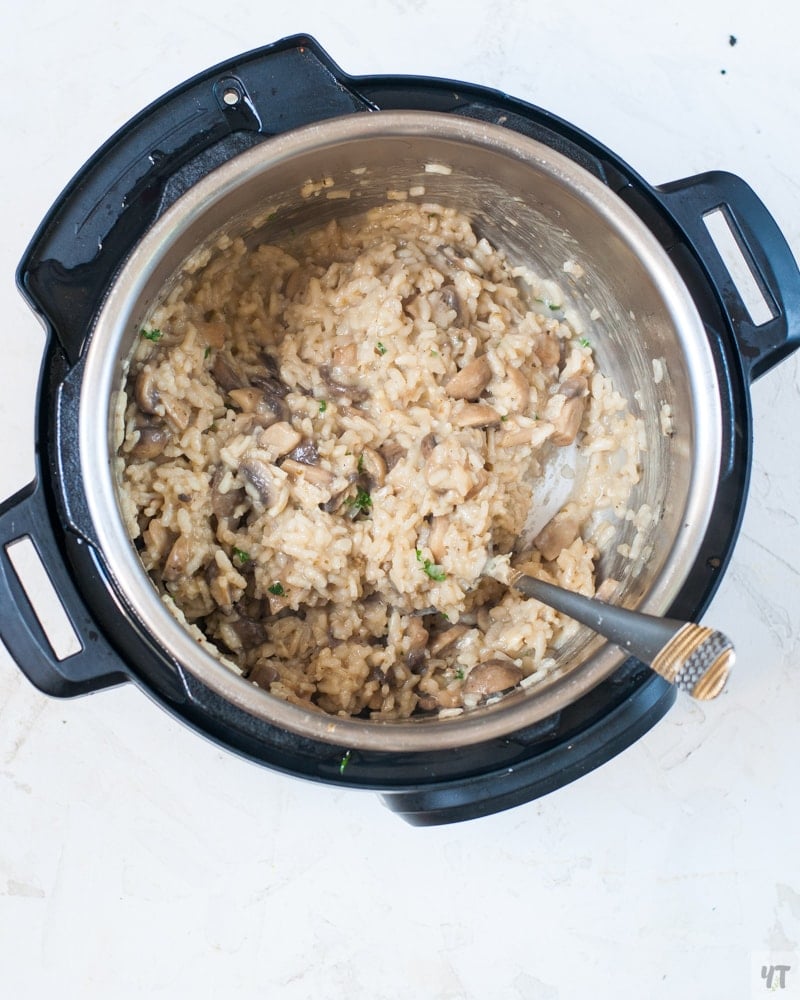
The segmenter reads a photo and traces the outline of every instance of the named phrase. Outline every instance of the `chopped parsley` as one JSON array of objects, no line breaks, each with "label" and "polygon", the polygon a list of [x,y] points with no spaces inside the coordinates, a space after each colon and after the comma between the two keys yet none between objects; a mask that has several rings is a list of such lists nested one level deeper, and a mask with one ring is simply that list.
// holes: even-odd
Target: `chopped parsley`
[{"label": "chopped parsley", "polygon": [[500,420],[501,418],[501,422],[507,422],[509,418],[507,414],[505,415],[501,415]]},{"label": "chopped parsley", "polygon": [[235,559],[242,565],[246,564],[250,560],[250,556],[247,552],[236,547],[233,547],[232,553]]},{"label": "chopped parsley", "polygon": [[587,348],[591,348],[591,343],[589,339],[585,337],[580,337],[579,342],[580,346]]},{"label": "chopped parsley", "polygon": [[387,349],[382,342],[377,342],[375,349],[376,353],[381,356],[386,355]]},{"label": "chopped parsley", "polygon": [[462,667],[458,667],[455,671],[454,675],[456,679],[461,680],[465,679],[465,672]]},{"label": "chopped parsley", "polygon": [[359,472],[363,472],[364,466],[364,456],[362,452],[359,456],[357,463],[357,469]]},{"label": "chopped parsley", "polygon": [[142,328],[140,333],[143,338],[157,343],[163,335],[160,329],[149,329]]},{"label": "chopped parsley", "polygon": [[345,501],[346,505],[359,511],[365,513],[369,511],[372,507],[372,499],[368,491],[359,486],[355,497],[348,497]]},{"label": "chopped parsley", "polygon": [[284,588],[280,582],[276,582],[267,588],[270,593],[276,596],[285,596],[285,592]]},{"label": "chopped parsley", "polygon": [[446,578],[446,571],[440,566],[427,559],[423,559],[422,553],[420,549],[415,549],[415,554],[417,559],[422,565],[423,572],[430,578],[438,582],[443,582]]},{"label": "chopped parsley", "polygon": [[351,750],[347,750],[347,751],[342,757],[339,763],[339,771],[340,775],[343,775],[345,770],[349,763],[351,758],[352,752]]},{"label": "chopped parsley", "polygon": [[561,310],[562,306],[559,304],[555,304],[551,302],[548,302],[548,308],[552,311],[557,311]]},{"label": "chopped parsley", "polygon": [[324,413],[327,409],[327,401],[323,399],[319,403],[319,412],[320,414]]},{"label": "chopped parsley", "polygon": [[212,350],[210,346],[205,347],[204,355],[204,359],[207,359],[210,355]]}]

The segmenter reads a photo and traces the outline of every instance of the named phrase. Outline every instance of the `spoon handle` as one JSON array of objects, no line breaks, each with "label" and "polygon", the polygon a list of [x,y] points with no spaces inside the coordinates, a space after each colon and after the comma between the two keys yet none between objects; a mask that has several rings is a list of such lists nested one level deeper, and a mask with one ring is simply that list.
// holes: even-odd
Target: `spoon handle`
[{"label": "spoon handle", "polygon": [[723,633],[697,624],[653,616],[607,604],[572,592],[521,573],[511,583],[525,595],[548,605],[589,627],[640,660],[666,679],[699,700],[715,698],[722,690],[735,659],[733,644]]}]

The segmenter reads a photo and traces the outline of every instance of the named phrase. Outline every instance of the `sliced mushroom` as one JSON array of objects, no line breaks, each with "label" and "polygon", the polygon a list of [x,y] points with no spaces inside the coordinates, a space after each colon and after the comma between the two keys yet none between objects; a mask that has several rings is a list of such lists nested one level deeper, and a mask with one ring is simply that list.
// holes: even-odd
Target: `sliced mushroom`
[{"label": "sliced mushroom", "polygon": [[469,630],[468,625],[456,624],[447,629],[431,639],[428,646],[431,656],[437,657],[453,647]]},{"label": "sliced mushroom", "polygon": [[387,469],[387,473],[393,469],[407,454],[407,450],[395,442],[387,441],[380,447],[379,452],[383,458]]},{"label": "sliced mushroom", "polygon": [[357,346],[353,343],[338,347],[334,350],[331,365],[320,367],[320,373],[327,386],[335,394],[345,396],[356,402],[362,401],[367,398],[368,394],[367,390],[359,386],[359,373],[357,365]]},{"label": "sliced mushroom", "polygon": [[561,382],[557,391],[568,399],[587,395],[589,386],[587,378],[582,375],[576,375],[568,378]]},{"label": "sliced mushroom", "polygon": [[181,535],[174,543],[165,561],[162,575],[163,579],[169,582],[176,582],[185,572],[192,554],[192,546],[187,536]]},{"label": "sliced mushroom", "polygon": [[458,323],[462,321],[463,311],[461,300],[454,285],[450,284],[445,284],[440,290],[440,299],[445,308],[455,313],[455,322]]},{"label": "sliced mushroom", "polygon": [[543,366],[548,367],[558,364],[561,357],[561,346],[559,340],[554,334],[549,332],[541,334],[536,343],[535,352],[540,361]]},{"label": "sliced mushroom", "polygon": [[444,391],[451,397],[468,400],[477,400],[492,378],[492,372],[487,355],[482,355],[472,361],[463,368],[445,384]]},{"label": "sliced mushroom", "polygon": [[145,365],[140,371],[136,379],[134,390],[134,397],[139,408],[143,413],[154,414],[160,401],[160,394],[155,384],[155,373],[151,365]]},{"label": "sliced mushroom", "polygon": [[206,571],[206,579],[209,584],[209,591],[214,601],[224,612],[229,614],[232,610],[234,599],[230,578],[221,570],[216,561],[212,561]]},{"label": "sliced mushroom", "polygon": [[437,439],[433,433],[429,433],[421,440],[421,451],[422,457],[426,460],[429,458],[438,443]]},{"label": "sliced mushroom", "polygon": [[490,482],[490,475],[486,469],[482,468],[475,473],[475,481],[473,485],[465,494],[465,499],[468,500],[473,498]]},{"label": "sliced mushroom", "polygon": [[530,399],[530,385],[528,381],[519,369],[513,368],[508,368],[506,374],[507,379],[511,385],[515,409],[517,412],[524,413],[528,406]]},{"label": "sliced mushroom", "polygon": [[495,658],[476,665],[470,672],[464,683],[463,690],[464,694],[477,695],[484,699],[490,696],[516,687],[523,678],[523,671],[511,661],[499,658]]},{"label": "sliced mushroom", "polygon": [[303,268],[299,266],[293,269],[289,274],[284,285],[284,295],[290,299],[294,299],[300,291],[306,289],[309,273]]},{"label": "sliced mushroom", "polygon": [[387,468],[386,463],[381,455],[375,450],[369,447],[365,447],[362,452],[359,461],[359,470],[366,481],[367,486],[369,490],[377,489],[384,485],[387,472]]},{"label": "sliced mushroom", "polygon": [[239,364],[223,351],[215,355],[211,370],[211,374],[215,381],[222,390],[226,392],[248,385],[248,380]]},{"label": "sliced mushroom", "polygon": [[500,422],[500,414],[490,405],[483,403],[465,403],[453,416],[453,423],[461,428],[480,427],[486,427]]},{"label": "sliced mushroom", "polygon": [[566,401],[554,423],[556,428],[551,438],[553,444],[561,447],[571,444],[577,436],[586,406],[585,398],[575,397]]},{"label": "sliced mushroom", "polygon": [[265,506],[269,506],[272,500],[274,484],[273,472],[268,464],[256,458],[245,458],[239,465],[238,472],[245,481],[245,489],[250,496]]},{"label": "sliced mushroom", "polygon": [[255,648],[263,644],[267,639],[266,627],[262,622],[240,615],[236,619],[227,620],[221,630],[224,638],[224,630],[230,630],[241,647],[246,650]]},{"label": "sliced mushroom", "polygon": [[279,421],[266,428],[259,437],[259,446],[270,451],[276,457],[285,455],[297,447],[303,436],[286,421]]},{"label": "sliced mushroom", "polygon": [[309,465],[287,458],[281,464],[281,469],[293,476],[302,476],[307,482],[322,486],[328,486],[333,483],[334,477],[332,473],[318,465]]},{"label": "sliced mushroom", "polygon": [[556,559],[563,549],[569,547],[578,536],[581,521],[572,511],[558,513],[542,530],[534,540],[534,545],[542,555],[545,560],[550,561]]},{"label": "sliced mushroom", "polygon": [[178,431],[184,431],[189,426],[192,416],[193,409],[190,403],[183,399],[179,399],[170,395],[165,394],[162,399],[167,421]]},{"label": "sliced mushroom", "polygon": [[213,513],[219,518],[228,518],[234,516],[235,511],[245,500],[245,490],[241,487],[232,489],[222,494],[219,488],[225,473],[224,468],[220,467],[215,472],[211,482],[211,500]]},{"label": "sliced mushroom", "polygon": [[406,655],[406,664],[415,673],[425,661],[425,651],[428,639],[428,632],[425,628],[420,618],[411,616],[407,619],[406,634],[408,645]]},{"label": "sliced mushroom", "polygon": [[259,660],[250,671],[247,676],[247,679],[262,688],[269,689],[270,685],[280,678],[280,673],[273,661],[267,660]]},{"label": "sliced mushroom", "polygon": [[257,418],[258,423],[265,427],[279,421],[286,421],[289,415],[288,407],[283,398],[279,395],[273,393],[261,386],[252,385],[235,389],[229,391],[228,395],[235,406],[245,413],[252,414]]},{"label": "sliced mushroom", "polygon": [[139,438],[129,453],[131,458],[142,460],[150,460],[161,454],[172,436],[169,431],[164,425],[146,424],[138,428]]},{"label": "sliced mushroom", "polygon": [[288,458],[306,465],[316,465],[319,461],[319,455],[316,443],[312,440],[307,438],[302,440],[297,446],[289,452]]},{"label": "sliced mushroom", "polygon": [[447,518],[443,516],[437,516],[432,519],[428,541],[428,545],[435,562],[439,563],[446,553],[445,539],[449,526],[449,522]]}]

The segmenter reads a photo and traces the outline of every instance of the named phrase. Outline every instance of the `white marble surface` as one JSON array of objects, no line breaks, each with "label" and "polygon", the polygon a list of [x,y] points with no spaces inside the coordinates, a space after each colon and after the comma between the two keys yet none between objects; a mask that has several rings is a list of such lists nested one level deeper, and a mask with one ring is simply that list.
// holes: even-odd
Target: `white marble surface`
[{"label": "white marble surface", "polygon": [[[0,996],[7,999],[51,997],[431,998],[453,1000],[649,997],[748,998],[768,993],[759,971],[768,954],[789,956],[785,995],[800,996],[800,795],[797,778],[800,738],[800,466],[796,433],[800,414],[800,363],[794,356],[754,386],[755,451],[750,502],[732,564],[707,617],[736,638],[740,658],[722,701],[702,709],[684,700],[647,736],[611,763],[543,800],[494,817],[452,827],[412,830],[384,809],[373,794],[347,792],[293,780],[240,761],[190,733],[132,687],[70,702],[50,701],[32,688],[5,654],[0,656]],[[13,272],[30,236],[62,186],[104,139],[141,107],[190,75],[222,59],[296,31],[311,32],[352,73],[420,73],[472,80],[538,103],[595,134],[655,184],[719,166],[743,175],[765,200],[800,256],[799,7],[785,0],[658,4],[449,0],[242,2],[33,2],[0,10],[3,238],[0,242],[0,296],[3,319],[0,382],[0,495],[8,495],[32,477],[33,402],[43,335],[14,288]]]}]

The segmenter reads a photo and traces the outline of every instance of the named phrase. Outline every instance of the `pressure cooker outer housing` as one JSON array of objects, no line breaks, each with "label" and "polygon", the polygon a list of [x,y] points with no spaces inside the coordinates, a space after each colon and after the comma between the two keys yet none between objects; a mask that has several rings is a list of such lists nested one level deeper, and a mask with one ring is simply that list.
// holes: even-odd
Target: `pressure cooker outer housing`
[{"label": "pressure cooker outer housing", "polygon": [[[797,347],[800,281],[792,254],[768,213],[743,181],[719,172],[654,189],[592,138],[543,111],[489,90],[446,81],[396,77],[352,79],[340,71],[312,39],[297,36],[207,71],[145,110],[102,148],[66,190],[42,224],[18,270],[20,286],[51,332],[42,377],[38,430],[40,470],[35,483],[0,508],[0,541],[31,535],[83,641],[83,653],[63,661],[54,660],[7,560],[0,560],[0,584],[20,613],[0,623],[4,640],[26,674],[42,689],[56,695],[78,694],[132,678],[196,729],[238,752],[287,772],[387,792],[389,804],[414,822],[440,822],[489,812],[531,798],[578,776],[638,738],[673,703],[673,691],[639,663],[629,660],[573,702],[516,730],[462,747],[376,750],[308,736],[261,719],[212,688],[163,647],[110,575],[85,485],[85,456],[81,451],[81,404],[86,412],[85,364],[98,318],[118,290],[126,261],[183,193],[201,190],[204,177],[267,138],[312,123],[375,110],[431,111],[511,130],[566,156],[633,210],[674,264],[694,304],[707,339],[718,441],[707,523],[684,583],[661,611],[683,617],[699,616],[712,596],[732,550],[745,505],[752,436],[747,383]],[[774,319],[755,327],[703,224],[703,215],[719,207],[726,212],[757,274]]]}]

